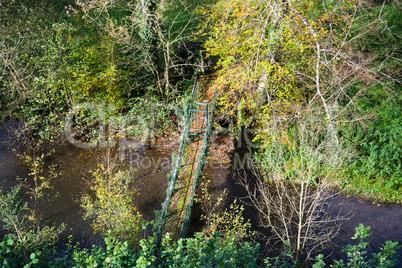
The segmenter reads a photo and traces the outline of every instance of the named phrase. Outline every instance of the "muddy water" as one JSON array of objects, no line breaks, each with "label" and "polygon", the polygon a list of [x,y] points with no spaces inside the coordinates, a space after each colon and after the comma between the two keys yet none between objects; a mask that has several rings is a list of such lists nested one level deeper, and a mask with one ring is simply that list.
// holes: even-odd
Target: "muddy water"
[{"label": "muddy water", "polygon": [[372,228],[370,230],[371,236],[365,240],[370,243],[369,245],[368,252],[378,251],[379,248],[383,246],[385,241],[390,241],[398,242],[402,246],[402,206],[395,204],[380,204],[372,202],[369,202],[352,197],[343,195],[338,195],[332,202],[331,210],[333,214],[341,210],[342,210],[345,215],[350,210],[350,219],[346,220],[342,222],[339,234],[332,242],[330,248],[334,253],[334,257],[340,260],[341,256],[340,251],[342,247],[352,241],[350,238],[354,235],[356,227],[361,223]]},{"label": "muddy water", "polygon": [[[70,235],[85,245],[97,244],[103,242],[99,235],[94,235],[89,222],[82,219],[82,212],[79,205],[79,201],[83,193],[87,192],[90,179],[90,170],[94,170],[99,163],[98,158],[104,152],[78,148],[70,143],[61,140],[56,144],[52,144],[50,148],[55,149],[55,154],[46,159],[46,164],[55,163],[62,174],[52,181],[53,189],[49,193],[49,201],[40,204],[45,209],[44,217],[58,225],[63,222],[67,225],[67,229],[62,235],[62,241]],[[402,244],[402,205],[375,204],[357,199],[352,197],[338,196],[333,201],[331,209],[333,213],[337,213],[341,207],[344,212],[351,212],[352,217],[342,223],[339,235],[334,240],[328,252],[333,252],[332,258],[340,258],[342,247],[351,242],[355,227],[360,223],[371,227],[370,247],[369,251],[380,248],[386,240],[398,241]],[[142,145],[131,151],[127,151],[125,165],[136,169],[134,186],[138,192],[136,200],[136,205],[146,220],[152,220],[154,216],[154,210],[161,208],[168,182],[167,176],[171,168],[171,155],[175,145],[171,148],[149,148]],[[226,188],[229,196],[223,201],[226,207],[236,198],[244,198],[246,194],[240,185],[236,184],[234,168],[231,164],[220,164],[210,160],[206,166],[203,181],[208,183],[208,188],[216,199]],[[6,127],[1,125],[0,130],[0,187],[6,190],[17,183],[16,176],[23,178],[27,176],[28,170],[14,154],[10,152],[3,142],[9,140],[10,134]],[[202,208],[200,204],[195,204],[189,234],[201,230],[203,224],[199,219],[202,213]],[[252,207],[246,207],[245,217],[251,220],[254,227],[261,232],[265,231],[258,228],[258,213]],[[0,231],[0,235],[5,233]]]},{"label": "muddy water", "polygon": [[[67,227],[66,231],[60,236],[63,242],[69,235],[73,235],[75,239],[85,245],[101,243],[103,239],[98,235],[94,235],[89,221],[83,220],[82,213],[79,203],[81,196],[88,191],[91,178],[90,171],[96,169],[105,150],[81,149],[62,139],[59,142],[44,145],[45,151],[55,150],[54,154],[45,159],[45,167],[51,164],[57,164],[57,172],[62,174],[51,181],[52,190],[47,190],[48,196],[38,205],[44,210],[43,218],[57,225],[65,223]],[[149,148],[139,142],[135,149],[126,150],[123,163],[124,168],[136,168],[134,187],[137,191],[135,204],[146,220],[154,219],[154,210],[161,209],[161,205],[164,200],[168,181],[167,175],[171,169],[171,156],[173,148]],[[9,128],[17,124],[0,125],[0,187],[4,190],[8,190],[18,183],[15,177],[26,178],[29,170],[8,148],[8,143],[12,137]],[[21,195],[24,201],[28,200],[27,196]]]},{"label": "muddy water", "polygon": [[[346,215],[350,218],[340,223],[340,228],[338,236],[332,242],[326,250],[322,252],[327,256],[331,254],[331,259],[343,259],[345,254],[341,250],[348,244],[353,244],[354,241],[350,238],[354,235],[356,227],[361,223],[372,228],[370,230],[371,236],[365,240],[370,243],[367,252],[378,252],[379,248],[383,246],[384,242],[389,240],[398,242],[402,246],[402,206],[397,204],[379,204],[358,199],[353,197],[342,195],[338,195],[332,201],[330,209],[330,214],[336,215],[341,210],[340,216]],[[203,181],[211,181],[208,187],[215,197],[219,196],[226,188],[228,192],[228,196],[225,201],[225,208],[236,198],[247,202],[246,193],[242,187],[236,183],[236,168],[231,164],[221,164],[211,161],[207,165],[205,171],[206,175]],[[246,207],[244,213],[245,218],[250,219],[254,229],[263,234],[269,235],[268,231],[258,227],[258,212],[251,207]],[[195,210],[192,215],[192,221],[191,232],[199,231],[204,224],[198,219],[202,213],[202,208],[200,204],[195,204]],[[402,257],[402,249],[399,252]],[[264,241],[259,242],[264,243]]]}]

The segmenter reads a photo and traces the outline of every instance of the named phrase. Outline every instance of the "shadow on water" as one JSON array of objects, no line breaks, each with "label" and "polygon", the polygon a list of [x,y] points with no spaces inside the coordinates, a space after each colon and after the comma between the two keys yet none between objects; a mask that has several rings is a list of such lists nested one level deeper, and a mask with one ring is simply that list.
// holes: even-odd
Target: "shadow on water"
[{"label": "shadow on water", "polygon": [[[370,230],[371,235],[366,240],[369,244],[368,253],[377,252],[383,246],[385,242],[390,240],[396,242],[402,245],[402,206],[397,204],[380,204],[366,201],[353,197],[342,195],[337,195],[332,202],[331,213],[335,214],[339,211],[346,213],[347,211],[351,211],[350,219],[342,221],[338,236],[332,240],[332,242],[328,250],[333,251],[333,258],[340,259],[342,255],[341,250],[346,244],[353,244],[353,240],[349,239],[355,234],[355,228],[361,223],[372,228]],[[400,249],[400,255],[402,252]]]},{"label": "shadow on water", "polygon": [[[322,253],[326,256],[331,255],[330,259],[340,259],[346,257],[342,250],[347,244],[355,244],[351,238],[355,232],[355,228],[361,223],[372,228],[370,230],[371,236],[366,239],[369,244],[368,253],[378,252],[385,242],[389,240],[397,242],[402,246],[402,205],[396,204],[379,204],[340,194],[334,197],[331,204],[329,214],[335,216],[340,212],[340,216],[346,215],[349,218],[340,223],[340,228],[339,233]],[[247,202],[247,194],[243,187],[237,183],[236,176],[239,176],[235,161],[239,160],[232,157],[232,162],[227,164],[221,164],[214,162],[209,162],[206,166],[203,181],[205,182],[209,181],[208,188],[215,198],[221,194],[226,188],[229,194],[220,210],[227,209],[234,199],[239,199]],[[257,210],[250,206],[245,206],[244,215],[245,219],[250,219],[253,229],[267,237],[270,236],[269,230],[259,227],[259,214]],[[196,203],[192,215],[192,221],[189,234],[200,231],[204,225],[204,222],[200,221],[200,216],[204,213],[201,204]],[[263,245],[270,242],[267,239],[258,241]],[[244,151],[241,150],[234,153],[244,154]],[[402,248],[399,252],[401,259],[402,253]],[[201,195],[200,188],[197,193]],[[247,176],[252,176],[251,171]]]}]

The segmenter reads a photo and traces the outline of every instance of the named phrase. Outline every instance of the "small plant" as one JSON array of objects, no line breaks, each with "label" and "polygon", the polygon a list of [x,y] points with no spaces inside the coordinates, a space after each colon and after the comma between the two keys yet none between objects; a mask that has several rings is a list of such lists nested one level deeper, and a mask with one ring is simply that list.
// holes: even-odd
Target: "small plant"
[{"label": "small plant", "polygon": [[371,259],[367,253],[367,250],[369,243],[363,240],[370,236],[370,227],[365,227],[361,222],[357,228],[356,226],[356,232],[352,239],[357,240],[359,244],[355,245],[347,245],[343,251],[347,254],[347,260],[346,264],[343,260],[333,262],[335,263],[330,266],[334,268],[353,267],[382,267],[380,268],[395,267],[398,263],[397,256],[397,252],[401,246],[397,243],[399,242],[386,241],[384,246],[381,248],[381,252],[372,254],[372,258]]},{"label": "small plant", "polygon": [[11,150],[27,167],[29,171],[26,178],[17,178],[32,200],[30,208],[33,216],[38,217],[40,208],[39,205],[39,200],[45,196],[45,190],[53,188],[51,182],[61,174],[56,171],[57,164],[51,164],[46,166],[46,159],[50,157],[56,152],[53,150],[46,150],[44,147],[45,140],[39,135],[35,135],[35,126],[33,122],[29,122],[24,125],[22,123],[18,128],[13,129],[13,133],[16,137],[14,141],[9,143]]},{"label": "small plant", "polygon": [[7,193],[0,192],[0,219],[4,224],[4,228],[10,232],[0,244],[0,258],[3,262],[4,267],[21,267],[21,263],[34,264],[40,262],[37,258],[40,254],[48,256],[54,253],[52,246],[56,243],[58,236],[65,228],[64,223],[58,228],[40,224],[36,219],[32,220],[33,216],[27,209],[27,204],[22,201],[19,197],[21,186],[17,186]]},{"label": "small plant", "polygon": [[115,173],[101,165],[98,170],[93,173],[94,181],[91,189],[95,195],[86,194],[83,198],[81,204],[85,211],[84,217],[93,219],[92,225],[95,231],[103,233],[127,241],[131,244],[136,244],[138,241],[138,235],[141,230],[143,221],[142,216],[133,204],[136,191],[129,186],[134,182],[130,171],[119,171]]},{"label": "small plant", "polygon": [[229,243],[232,238],[233,238],[240,244],[254,236],[254,232],[250,231],[251,224],[249,220],[246,221],[243,216],[244,206],[238,204],[236,199],[230,206],[229,209],[224,210],[222,213],[217,210],[222,203],[227,194],[225,189],[215,201],[212,195],[208,191],[206,184],[204,182],[201,186],[202,197],[195,200],[198,202],[202,202],[203,208],[205,214],[201,216],[201,220],[206,220],[206,225],[202,232],[207,237],[213,237],[214,233],[220,232],[220,242],[224,244]]}]

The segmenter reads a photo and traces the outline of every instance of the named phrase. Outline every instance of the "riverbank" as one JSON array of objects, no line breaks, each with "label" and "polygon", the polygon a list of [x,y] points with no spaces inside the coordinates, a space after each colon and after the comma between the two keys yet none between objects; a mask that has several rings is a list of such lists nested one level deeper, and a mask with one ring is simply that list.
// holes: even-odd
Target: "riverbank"
[{"label": "riverbank", "polygon": [[[351,239],[355,233],[355,228],[361,223],[372,228],[370,230],[371,236],[365,240],[370,243],[367,250],[370,254],[379,251],[386,241],[391,241],[398,242],[402,246],[402,227],[400,223],[402,222],[402,205],[396,204],[379,203],[358,198],[343,192],[341,192],[332,199],[329,208],[330,215],[335,216],[346,216],[345,220],[338,222],[339,226],[339,232],[335,238],[328,244],[326,249],[321,252],[330,259],[340,259],[346,257],[342,250],[346,245],[357,243]],[[203,182],[208,182],[208,188],[211,194],[216,198],[226,189],[228,194],[219,210],[229,209],[230,204],[236,199],[247,202],[247,193],[237,182],[236,176],[238,176],[233,161],[228,163],[221,163],[209,161],[205,169]],[[255,208],[250,206],[245,205],[244,216],[246,220],[250,220],[252,225],[252,229],[260,234],[259,239],[260,244],[268,249],[271,245],[265,243],[269,243],[271,234],[268,229],[261,228],[259,224],[259,215]],[[201,203],[197,203],[194,208],[192,223],[191,234],[201,230],[205,223],[200,220],[200,216],[204,214]],[[399,252],[402,257],[402,248]]]},{"label": "riverbank", "polygon": [[[339,193],[332,198],[329,208],[329,214],[333,216],[339,215],[347,218],[341,222],[338,222],[340,228],[338,234],[322,252],[331,259],[341,259],[345,254],[341,251],[346,245],[356,243],[351,238],[355,233],[355,228],[361,223],[372,228],[370,230],[371,236],[366,239],[369,244],[368,253],[378,252],[385,242],[390,240],[396,242],[402,245],[402,229],[400,225],[402,221],[402,205],[378,202],[371,200],[360,198],[351,194],[346,191],[339,191]],[[211,152],[204,170],[204,177],[202,182],[206,183],[210,193],[214,198],[218,198],[226,188],[227,194],[222,205],[218,210],[221,211],[228,209],[235,199],[242,201],[247,202],[247,193],[243,187],[238,184],[239,167],[247,167],[247,161],[243,159],[249,152],[245,147],[235,148],[234,143],[234,139],[229,140],[229,136],[219,138],[230,142],[221,146],[230,149],[225,151],[217,150],[211,143]],[[254,207],[245,205],[244,215],[245,219],[251,221],[253,230],[261,234],[264,238],[259,240],[263,247],[268,246],[270,234],[269,230],[260,227],[259,222],[259,214]],[[205,214],[201,203],[197,203],[194,207],[190,234],[202,230],[205,223],[200,220],[201,215]],[[219,161],[228,157],[229,161]],[[199,189],[198,196],[203,195]],[[398,252],[402,255],[402,249]]]},{"label": "riverbank", "polygon": [[[82,220],[82,213],[79,203],[81,194],[87,190],[88,176],[88,169],[94,168],[97,163],[95,155],[87,149],[78,148],[71,144],[60,142],[52,146],[56,153],[47,160],[47,164],[57,163],[62,174],[52,182],[53,189],[48,192],[49,200],[42,204],[47,207],[44,215],[46,219],[58,226],[63,222],[67,224],[67,229],[61,236],[61,244],[67,241],[68,235],[73,235],[76,241],[89,248],[95,244],[103,244],[103,240],[100,235],[94,235],[89,221]],[[325,254],[333,253],[331,258],[339,258],[342,254],[342,248],[351,241],[356,226],[360,223],[371,227],[371,236],[367,239],[370,243],[369,252],[373,252],[383,245],[385,241],[390,240],[402,243],[402,230],[400,226],[402,219],[402,206],[398,204],[388,204],[371,202],[356,198],[344,192],[332,199],[331,213],[336,213],[341,209],[343,213],[350,212],[350,219],[341,222],[339,235],[333,239]],[[176,139],[177,135],[172,134],[154,142],[154,146],[150,147],[144,144],[126,153],[126,163],[137,170],[135,174],[135,186],[138,192],[136,200],[136,205],[146,220],[150,221],[155,218],[154,211],[160,209],[165,196],[168,180],[167,174],[171,171],[171,155],[177,144]],[[234,139],[228,136],[221,135],[211,137],[210,152],[204,172],[202,182],[206,183],[211,194],[216,198],[226,189],[227,195],[220,210],[228,208],[235,199],[245,200],[246,194],[243,188],[237,184],[236,178],[241,154],[245,155],[248,151],[244,148],[235,149]],[[5,143],[0,143],[0,155],[1,163],[0,170],[1,178],[0,182],[4,191],[16,184],[16,176],[23,178],[27,176],[28,171],[15,155],[9,151]],[[204,213],[200,203],[195,203],[193,211],[189,235],[201,230],[204,224],[199,217]],[[253,229],[268,236],[269,231],[259,227],[259,220],[257,211],[252,207],[245,206],[244,217],[251,220]],[[8,134],[4,128],[0,128],[0,139],[5,138]],[[263,245],[268,240],[260,240]]]},{"label": "riverbank", "polygon": [[402,187],[396,188],[388,188],[385,181],[380,179],[373,181],[355,177],[349,176],[349,178],[338,182],[338,185],[343,185],[337,188],[346,194],[362,199],[369,202],[383,203],[394,204],[402,204]]}]

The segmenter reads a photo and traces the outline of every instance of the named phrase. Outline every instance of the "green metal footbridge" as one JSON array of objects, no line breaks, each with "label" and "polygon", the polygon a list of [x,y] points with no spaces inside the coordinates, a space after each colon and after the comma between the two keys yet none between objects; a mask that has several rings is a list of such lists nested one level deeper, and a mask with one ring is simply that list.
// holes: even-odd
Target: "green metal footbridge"
[{"label": "green metal footbridge", "polygon": [[170,177],[166,196],[158,223],[155,243],[158,248],[160,246],[167,217],[169,216],[169,208],[171,204],[173,194],[182,165],[183,156],[185,149],[192,141],[196,137],[202,137],[202,143],[201,148],[196,155],[195,165],[195,171],[192,177],[187,179],[192,179],[191,187],[187,201],[186,207],[179,236],[179,238],[184,238],[186,235],[190,224],[192,207],[193,207],[194,197],[196,193],[202,173],[203,168],[208,151],[209,138],[210,138],[212,131],[212,117],[215,106],[216,92],[213,99],[207,102],[197,102],[199,88],[199,84],[196,75],[191,96],[191,104],[185,112],[185,123],[183,129],[179,150],[175,160],[173,170]]}]

